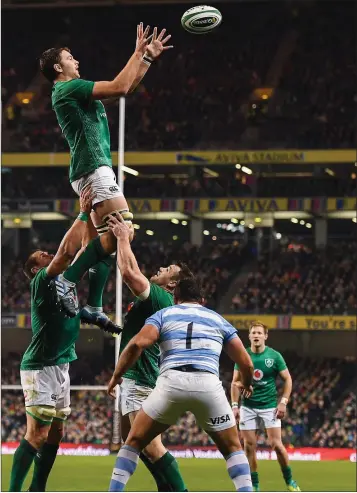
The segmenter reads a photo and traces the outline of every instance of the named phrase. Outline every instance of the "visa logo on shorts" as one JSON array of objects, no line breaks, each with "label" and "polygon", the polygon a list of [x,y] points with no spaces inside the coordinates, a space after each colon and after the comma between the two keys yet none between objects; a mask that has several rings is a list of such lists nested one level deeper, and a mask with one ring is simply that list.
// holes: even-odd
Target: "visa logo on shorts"
[{"label": "visa logo on shorts", "polygon": [[210,418],[210,420],[213,426],[214,425],[223,424],[230,421],[231,419],[229,414],[227,414],[225,415],[219,416],[214,418]]}]

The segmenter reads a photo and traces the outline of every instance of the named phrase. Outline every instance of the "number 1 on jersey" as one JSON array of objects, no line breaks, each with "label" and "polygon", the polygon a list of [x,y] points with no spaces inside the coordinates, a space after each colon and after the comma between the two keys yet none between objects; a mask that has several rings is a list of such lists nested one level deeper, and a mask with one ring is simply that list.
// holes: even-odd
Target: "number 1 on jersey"
[{"label": "number 1 on jersey", "polygon": [[193,322],[192,322],[188,324],[187,328],[186,345],[186,349],[190,349],[192,348],[191,343],[192,345],[192,338],[193,326]]}]

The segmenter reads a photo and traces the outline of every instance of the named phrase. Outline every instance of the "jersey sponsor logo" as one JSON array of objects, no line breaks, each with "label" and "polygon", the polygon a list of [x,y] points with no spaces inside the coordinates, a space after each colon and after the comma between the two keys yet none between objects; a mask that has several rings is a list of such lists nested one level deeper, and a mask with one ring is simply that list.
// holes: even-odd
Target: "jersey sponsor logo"
[{"label": "jersey sponsor logo", "polygon": [[100,117],[105,118],[107,118],[107,116],[105,112],[104,113],[100,113]]},{"label": "jersey sponsor logo", "polygon": [[255,369],[254,371],[253,378],[255,381],[259,381],[263,378],[264,374],[261,369]]},{"label": "jersey sponsor logo", "polygon": [[227,414],[225,415],[219,416],[214,418],[210,418],[210,420],[213,426],[214,425],[223,424],[230,421],[231,419],[229,414]]},{"label": "jersey sponsor logo", "polygon": [[51,400],[56,401],[58,400],[58,395],[54,394],[51,395]]},{"label": "jersey sponsor logo", "polygon": [[266,359],[265,360],[265,365],[269,368],[271,368],[274,364],[274,359],[268,358]]},{"label": "jersey sponsor logo", "polygon": [[119,190],[120,189],[116,186],[111,186],[110,188],[109,186],[109,191],[114,192],[118,192]]}]

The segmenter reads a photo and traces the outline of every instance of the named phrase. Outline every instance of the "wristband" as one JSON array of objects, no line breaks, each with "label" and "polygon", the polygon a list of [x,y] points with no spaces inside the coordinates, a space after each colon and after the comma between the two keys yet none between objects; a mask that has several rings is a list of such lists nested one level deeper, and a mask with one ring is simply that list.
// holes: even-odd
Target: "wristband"
[{"label": "wristband", "polygon": [[233,410],[233,408],[238,408],[239,406],[238,402],[232,402],[231,406]]},{"label": "wristband", "polygon": [[78,216],[77,219],[82,220],[80,221],[87,222],[88,220],[88,214],[85,212],[83,212],[81,211]]},{"label": "wristband", "polygon": [[282,397],[280,403],[285,404],[283,405],[287,405],[288,403],[288,398],[284,397]]},{"label": "wristband", "polygon": [[152,59],[149,55],[145,54],[144,55],[142,59],[142,61],[148,65],[149,66],[153,63],[154,59]]}]

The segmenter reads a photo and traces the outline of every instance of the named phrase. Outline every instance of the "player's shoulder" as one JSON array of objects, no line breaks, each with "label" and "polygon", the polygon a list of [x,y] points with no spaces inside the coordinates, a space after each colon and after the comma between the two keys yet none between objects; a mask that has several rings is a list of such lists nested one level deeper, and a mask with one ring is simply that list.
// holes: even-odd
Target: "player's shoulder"
[{"label": "player's shoulder", "polygon": [[38,271],[31,281],[31,286],[32,286],[39,283],[39,282],[46,281],[50,281],[50,279],[47,273],[47,269],[45,266]]},{"label": "player's shoulder", "polygon": [[157,299],[162,301],[169,306],[173,305],[173,295],[160,286],[157,285],[153,283],[150,283],[150,289],[149,298],[157,298]]},{"label": "player's shoulder", "polygon": [[275,357],[282,357],[282,354],[278,351],[269,346],[266,346],[267,352],[270,355],[268,356]]}]

